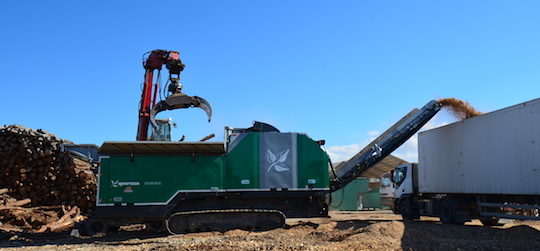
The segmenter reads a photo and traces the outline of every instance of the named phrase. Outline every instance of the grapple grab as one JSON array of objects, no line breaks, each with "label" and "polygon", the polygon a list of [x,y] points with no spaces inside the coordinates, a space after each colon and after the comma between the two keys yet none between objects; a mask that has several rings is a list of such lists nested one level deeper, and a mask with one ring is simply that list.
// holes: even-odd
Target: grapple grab
[{"label": "grapple grab", "polygon": [[[153,132],[157,129],[157,125],[155,117],[157,113],[162,111],[194,107],[198,107],[205,111],[210,122],[212,114],[212,109],[208,101],[197,96],[188,96],[182,92],[182,86],[179,81],[181,72],[185,67],[179,56],[179,52],[163,50],[155,50],[147,52],[143,58],[143,66],[145,69],[145,78],[139,112],[139,122],[137,135],[137,139],[142,141],[151,140],[148,136],[149,128],[151,124]],[[160,93],[159,81],[160,77],[160,72],[164,64],[169,71],[168,84],[166,87],[169,94],[164,99],[156,103],[158,93]],[[158,81],[154,83],[154,70],[158,71],[157,77]]]},{"label": "grapple grab", "polygon": [[157,126],[157,123],[155,121],[155,117],[157,113],[167,110],[172,110],[186,108],[197,107],[202,109],[206,113],[209,123],[211,120],[212,114],[212,110],[211,106],[208,101],[203,98],[196,96],[188,96],[182,93],[176,93],[171,95],[167,98],[158,102],[152,109],[150,115],[150,121],[154,130]]}]

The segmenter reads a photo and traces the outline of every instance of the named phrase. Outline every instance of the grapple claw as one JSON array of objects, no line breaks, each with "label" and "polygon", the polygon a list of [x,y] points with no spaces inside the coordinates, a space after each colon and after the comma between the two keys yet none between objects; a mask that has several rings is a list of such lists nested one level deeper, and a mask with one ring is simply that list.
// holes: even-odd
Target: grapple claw
[{"label": "grapple claw", "polygon": [[208,118],[208,122],[210,122],[212,114],[212,109],[208,101],[200,97],[196,96],[188,96],[182,93],[175,93],[166,99],[159,102],[153,107],[150,113],[150,121],[153,127],[153,128],[157,128],[157,124],[155,121],[155,117],[157,113],[167,110],[181,109],[184,108],[197,107],[202,109],[206,114]]}]

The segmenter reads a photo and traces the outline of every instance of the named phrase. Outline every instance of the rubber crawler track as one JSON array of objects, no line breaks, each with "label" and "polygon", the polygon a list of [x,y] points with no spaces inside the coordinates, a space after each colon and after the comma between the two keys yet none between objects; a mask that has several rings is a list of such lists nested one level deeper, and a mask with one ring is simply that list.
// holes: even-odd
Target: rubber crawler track
[{"label": "rubber crawler track", "polygon": [[280,228],[285,225],[285,216],[282,212],[277,210],[255,209],[230,209],[228,210],[211,210],[197,211],[177,212],[168,217],[165,223],[167,231],[171,234],[179,234],[188,232],[209,231],[225,231],[234,229],[257,230],[266,230]]}]

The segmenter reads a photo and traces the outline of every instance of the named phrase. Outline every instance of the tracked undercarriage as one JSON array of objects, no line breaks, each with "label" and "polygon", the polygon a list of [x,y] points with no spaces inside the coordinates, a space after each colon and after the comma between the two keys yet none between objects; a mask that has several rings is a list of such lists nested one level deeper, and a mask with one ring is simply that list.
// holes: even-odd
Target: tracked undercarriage
[{"label": "tracked undercarriage", "polygon": [[229,210],[211,210],[201,211],[179,212],[172,215],[166,220],[165,225],[168,232],[172,234],[178,234],[190,232],[209,231],[225,231],[234,229],[255,230],[267,230],[284,227],[285,223],[285,215],[281,212],[277,210],[253,209],[233,209]]}]

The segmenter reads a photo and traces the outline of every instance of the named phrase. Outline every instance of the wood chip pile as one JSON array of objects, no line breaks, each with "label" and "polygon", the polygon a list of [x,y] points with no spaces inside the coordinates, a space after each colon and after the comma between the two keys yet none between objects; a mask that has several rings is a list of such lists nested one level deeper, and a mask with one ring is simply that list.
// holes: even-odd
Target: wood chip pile
[{"label": "wood chip pile", "polygon": [[0,126],[0,186],[2,193],[0,199],[0,230],[37,232],[54,231],[61,231],[81,220],[92,211],[95,204],[96,186],[96,180],[95,171],[98,166],[67,152],[61,151],[60,144],[65,143],[71,143],[41,129],[35,130],[18,125]]}]

